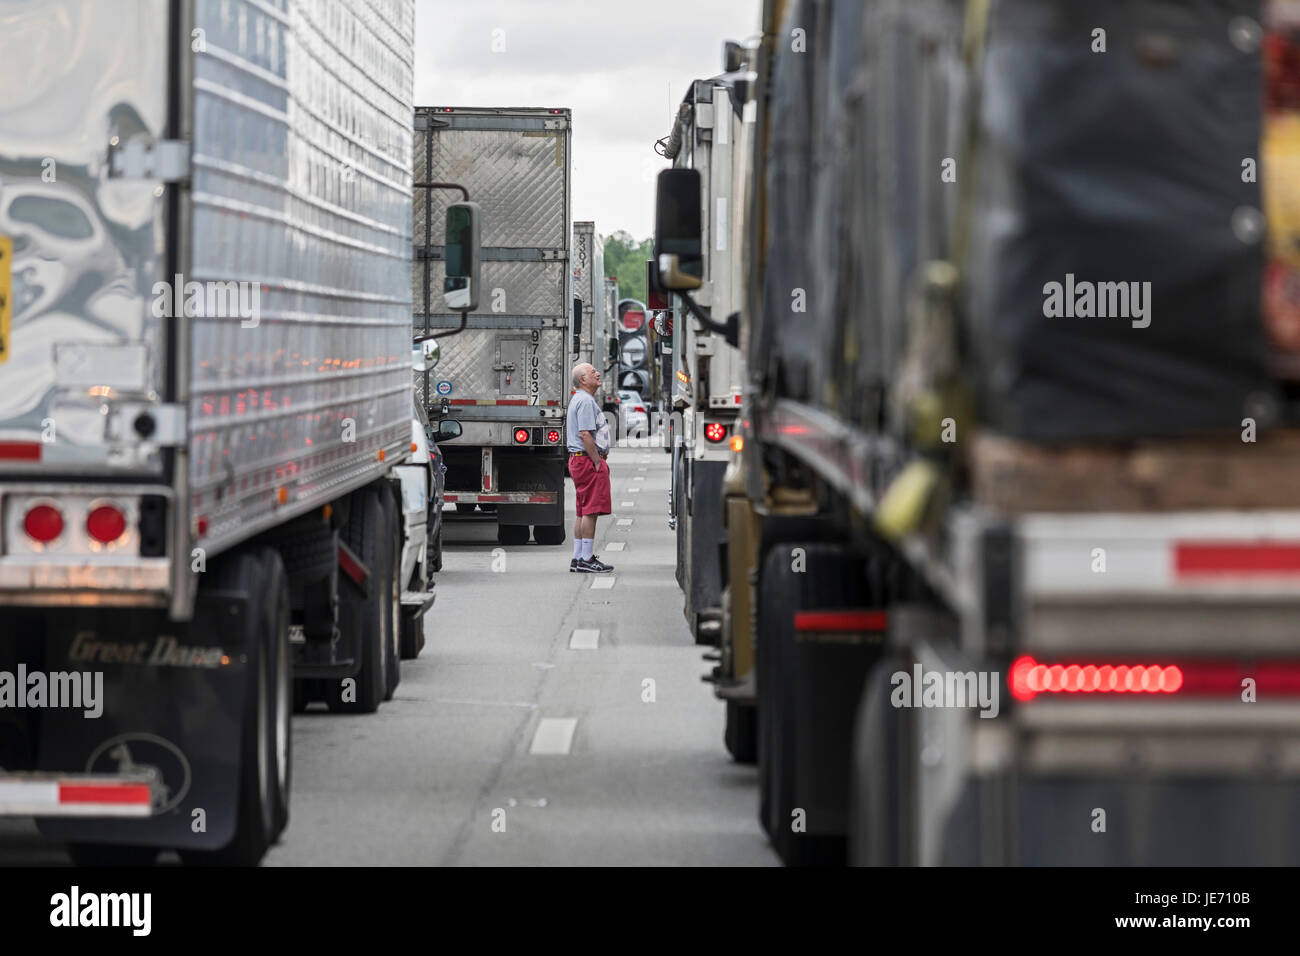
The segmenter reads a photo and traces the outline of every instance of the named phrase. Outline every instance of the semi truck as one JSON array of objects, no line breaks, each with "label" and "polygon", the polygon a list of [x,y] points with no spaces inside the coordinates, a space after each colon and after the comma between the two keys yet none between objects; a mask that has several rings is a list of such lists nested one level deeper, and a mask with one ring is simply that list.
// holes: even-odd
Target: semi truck
[{"label": "semi truck", "polygon": [[441,446],[447,470],[445,500],[456,507],[447,517],[463,518],[468,511],[495,515],[500,544],[526,544],[531,534],[538,544],[564,543],[566,444],[563,424],[570,392],[573,316],[571,189],[571,110],[564,108],[471,108],[432,106],[415,110],[414,164],[417,181],[457,184],[483,209],[481,301],[476,309],[456,315],[438,295],[447,273],[443,215],[435,189],[418,189],[415,195],[413,296],[417,335],[461,329],[447,344],[437,375],[426,376],[420,391],[431,421],[458,420],[464,429],[461,438]]},{"label": "semi truck", "polygon": [[[722,614],[721,550],[726,541],[722,510],[723,481],[733,437],[737,435],[744,380],[744,359],[739,349],[734,318],[728,331],[726,320],[739,310],[743,280],[742,243],[744,188],[750,156],[749,139],[753,116],[745,111],[750,86],[742,47],[728,46],[723,74],[691,83],[669,134],[655,146],[678,169],[695,170],[700,182],[698,217],[702,239],[702,271],[694,299],[700,309],[687,313],[678,297],[671,337],[661,339],[671,354],[672,379],[664,390],[669,394],[672,456],[670,520],[676,532],[676,577],[684,595],[683,613],[698,644],[717,644]],[[646,355],[645,370],[653,370],[655,355]],[[715,317],[711,325],[698,316],[700,310]],[[646,374],[643,394],[651,390],[651,375]],[[659,292],[650,269],[651,292]]]},{"label": "semi truck", "polygon": [[412,382],[410,287],[413,8],[409,0],[359,0],[329,8],[296,0],[221,4],[137,0],[109,5],[87,0],[58,6],[30,3],[6,10],[0,65],[29,64],[0,102],[0,665],[19,692],[0,709],[0,813],[34,817],[44,835],[67,842],[75,862],[144,863],[169,847],[191,862],[257,863],[288,823],[291,773],[290,714],[317,695],[338,712],[372,712],[396,687],[403,642],[432,601],[424,535],[429,492],[429,447],[416,420]]},{"label": "semi truck", "polygon": [[[570,367],[582,362],[591,364],[607,376],[611,367],[611,340],[615,314],[610,308],[609,295],[604,274],[604,240],[596,230],[594,222],[580,221],[573,225],[573,295],[581,304],[581,318],[578,312],[579,307],[575,302],[573,314],[577,325],[572,336],[574,347],[569,363]],[[615,388],[612,380],[598,391],[597,401],[603,405]]]},{"label": "semi truck", "polygon": [[[784,862],[890,864],[1295,865],[1300,648],[1294,633],[1300,542],[1293,341],[1271,328],[1260,297],[1264,206],[1287,206],[1294,157],[1274,131],[1294,118],[1260,110],[1285,98],[1259,52],[1295,49],[1298,35],[1282,4],[1066,3],[1019,0],[949,3],[765,0],[754,66],[755,129],[744,233],[747,264],[739,335],[748,360],[739,445],[726,477],[727,565],[719,685],[754,697],[756,724],[727,719],[728,746],[759,763],[759,818]],[[660,173],[655,254],[661,283],[685,299],[707,287],[702,176],[680,168]],[[1128,310],[1057,309],[1052,300],[1068,289],[1076,306],[1104,282],[1134,281]],[[1071,90],[1086,91],[1087,108],[1065,118]],[[1258,175],[1236,175],[1244,159],[1264,155]],[[1197,173],[1210,167],[1234,170],[1221,180]]]}]

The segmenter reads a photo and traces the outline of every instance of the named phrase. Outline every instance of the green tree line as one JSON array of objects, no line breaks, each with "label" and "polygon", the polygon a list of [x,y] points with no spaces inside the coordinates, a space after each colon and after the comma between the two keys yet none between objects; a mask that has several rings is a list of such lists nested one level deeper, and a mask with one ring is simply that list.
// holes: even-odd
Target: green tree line
[{"label": "green tree line", "polygon": [[638,241],[626,231],[618,230],[606,238],[604,246],[604,264],[606,276],[616,278],[619,298],[632,298],[644,302],[646,298],[646,261],[652,256],[653,238]]}]

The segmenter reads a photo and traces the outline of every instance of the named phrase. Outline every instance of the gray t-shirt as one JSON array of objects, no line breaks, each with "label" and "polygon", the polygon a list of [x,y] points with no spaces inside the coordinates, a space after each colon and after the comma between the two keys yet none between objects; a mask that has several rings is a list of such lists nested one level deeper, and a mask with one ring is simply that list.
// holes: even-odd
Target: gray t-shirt
[{"label": "gray t-shirt", "polygon": [[585,451],[580,434],[583,430],[592,432],[598,451],[607,452],[610,446],[609,424],[594,397],[584,390],[578,389],[571,398],[566,417],[566,442],[569,452],[580,452]]}]

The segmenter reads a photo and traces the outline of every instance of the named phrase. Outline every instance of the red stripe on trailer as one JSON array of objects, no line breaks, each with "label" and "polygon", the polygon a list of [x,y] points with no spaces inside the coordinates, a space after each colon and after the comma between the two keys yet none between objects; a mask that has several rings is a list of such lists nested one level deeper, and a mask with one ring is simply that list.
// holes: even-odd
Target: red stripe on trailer
[{"label": "red stripe on trailer", "polygon": [[60,804],[80,803],[99,804],[151,804],[150,786],[141,784],[101,785],[60,784],[58,798]]},{"label": "red stripe on trailer", "polygon": [[472,399],[449,399],[447,403],[454,405],[472,405],[479,404],[478,400]]},{"label": "red stripe on trailer", "polygon": [[546,503],[552,503],[555,499],[555,495],[546,494],[542,495],[535,495],[529,496],[529,502]]},{"label": "red stripe on trailer", "polygon": [[444,494],[444,502],[456,502],[459,497],[455,494]]},{"label": "red stripe on trailer", "polygon": [[794,614],[794,626],[797,631],[847,632],[870,631],[883,631],[887,629],[888,613],[881,611],[801,611]]},{"label": "red stripe on trailer", "polygon": [[526,399],[499,399],[494,404],[501,405],[509,405],[513,406],[518,405],[518,406],[527,405],[528,403]]},{"label": "red stripe on trailer", "polygon": [[41,461],[41,443],[27,442],[0,442],[0,460],[10,460]]},{"label": "red stripe on trailer", "polygon": [[1176,543],[1174,556],[1175,572],[1178,576],[1276,574],[1300,574],[1300,544],[1285,544],[1273,542],[1231,542],[1217,541],[1201,543]]}]

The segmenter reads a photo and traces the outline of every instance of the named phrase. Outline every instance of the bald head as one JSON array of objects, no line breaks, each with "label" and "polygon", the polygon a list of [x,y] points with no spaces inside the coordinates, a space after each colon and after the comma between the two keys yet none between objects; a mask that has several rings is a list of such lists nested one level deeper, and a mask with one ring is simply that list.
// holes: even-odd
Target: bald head
[{"label": "bald head", "polygon": [[594,394],[600,383],[600,374],[590,363],[580,363],[572,369],[572,381],[575,388]]}]

